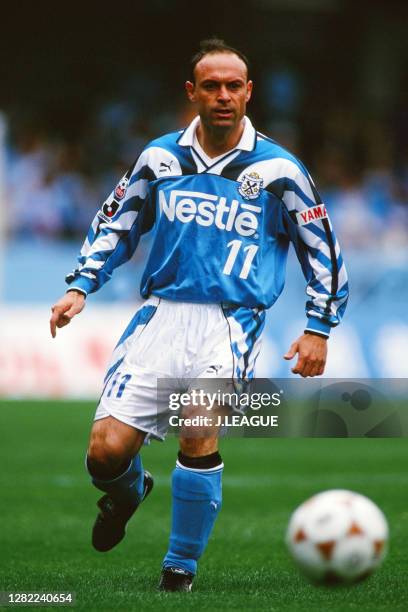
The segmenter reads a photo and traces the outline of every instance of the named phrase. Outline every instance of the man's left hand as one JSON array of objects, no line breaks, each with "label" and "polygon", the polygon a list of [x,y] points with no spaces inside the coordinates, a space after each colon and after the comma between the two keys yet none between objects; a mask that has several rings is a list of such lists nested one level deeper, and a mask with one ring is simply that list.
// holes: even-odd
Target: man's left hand
[{"label": "man's left hand", "polygon": [[290,360],[298,354],[297,364],[292,369],[292,373],[299,374],[303,377],[313,377],[323,374],[327,357],[327,338],[313,334],[304,334],[293,342],[288,352],[284,355],[284,359]]}]

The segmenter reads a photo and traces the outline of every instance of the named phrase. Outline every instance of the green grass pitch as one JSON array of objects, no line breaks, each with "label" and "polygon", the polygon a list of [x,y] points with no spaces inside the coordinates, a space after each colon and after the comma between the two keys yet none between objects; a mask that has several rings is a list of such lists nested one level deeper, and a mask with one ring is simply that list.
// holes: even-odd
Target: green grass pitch
[{"label": "green grass pitch", "polygon": [[[155,476],[155,489],[129,525],[126,539],[112,552],[105,554],[94,552],[90,545],[90,532],[96,511],[95,503],[100,494],[90,486],[84,467],[84,454],[94,408],[92,404],[76,402],[0,402],[0,497],[1,526],[0,551],[0,590],[25,591],[76,591],[76,610],[267,610],[286,611],[408,610],[407,554],[408,532],[408,504],[407,439],[225,439],[220,447],[225,463],[223,508],[204,556],[191,594],[162,594],[155,592],[162,558],[166,550],[170,519],[170,476],[175,460],[177,441],[172,436],[164,444],[154,443],[143,450],[144,464]],[[367,494],[383,509],[390,523],[391,539],[389,555],[383,567],[367,581],[351,588],[329,589],[312,587],[293,567],[284,547],[284,533],[290,513],[301,502],[315,492],[334,487],[348,488]]]}]

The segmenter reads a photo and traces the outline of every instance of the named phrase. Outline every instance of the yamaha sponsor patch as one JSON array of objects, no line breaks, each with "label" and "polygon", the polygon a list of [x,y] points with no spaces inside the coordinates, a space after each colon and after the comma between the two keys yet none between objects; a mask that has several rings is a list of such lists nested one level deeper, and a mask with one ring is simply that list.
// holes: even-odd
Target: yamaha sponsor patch
[{"label": "yamaha sponsor patch", "polygon": [[303,226],[315,221],[324,219],[328,217],[327,211],[323,203],[296,213],[296,217],[298,225]]},{"label": "yamaha sponsor patch", "polygon": [[129,179],[125,177],[120,180],[114,191],[115,197],[115,198],[119,200],[123,199],[125,197],[127,188],[128,187]]},{"label": "yamaha sponsor patch", "polygon": [[248,174],[244,174],[241,180],[241,183],[238,189],[239,193],[247,200],[253,200],[259,197],[261,190],[263,186],[263,180],[257,172],[252,172]]}]

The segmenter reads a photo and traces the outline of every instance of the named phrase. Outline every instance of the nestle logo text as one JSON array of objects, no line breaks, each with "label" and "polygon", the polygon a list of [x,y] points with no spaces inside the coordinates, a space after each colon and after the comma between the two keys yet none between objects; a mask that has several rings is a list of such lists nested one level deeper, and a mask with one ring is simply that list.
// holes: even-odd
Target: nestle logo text
[{"label": "nestle logo text", "polygon": [[242,203],[234,199],[230,202],[224,197],[199,192],[172,190],[167,201],[165,191],[159,191],[159,198],[160,210],[172,223],[176,219],[182,223],[188,223],[195,221],[199,226],[208,227],[214,225],[220,230],[228,232],[235,230],[240,236],[250,236],[256,233],[258,226],[258,216],[261,211],[261,207],[246,203]]}]

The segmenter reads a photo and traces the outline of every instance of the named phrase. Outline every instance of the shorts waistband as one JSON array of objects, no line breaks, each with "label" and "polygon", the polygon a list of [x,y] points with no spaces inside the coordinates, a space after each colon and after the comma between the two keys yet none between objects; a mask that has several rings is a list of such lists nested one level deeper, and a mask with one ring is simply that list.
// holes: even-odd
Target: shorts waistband
[{"label": "shorts waistband", "polygon": [[220,303],[192,302],[176,301],[152,295],[144,301],[143,304],[147,304],[157,306],[160,304],[165,304],[167,308],[207,308],[219,309],[223,305]]}]

